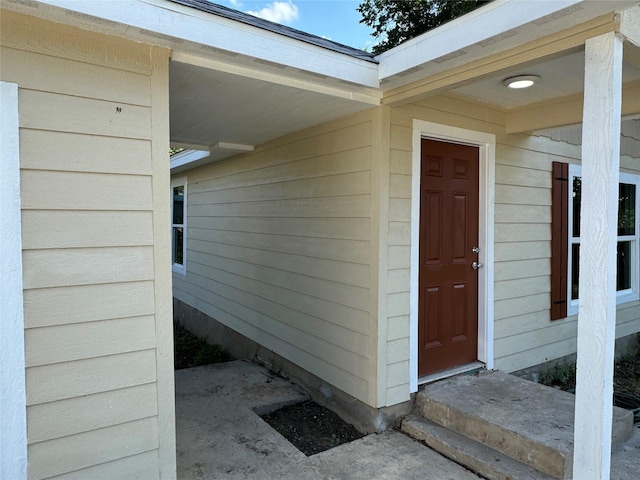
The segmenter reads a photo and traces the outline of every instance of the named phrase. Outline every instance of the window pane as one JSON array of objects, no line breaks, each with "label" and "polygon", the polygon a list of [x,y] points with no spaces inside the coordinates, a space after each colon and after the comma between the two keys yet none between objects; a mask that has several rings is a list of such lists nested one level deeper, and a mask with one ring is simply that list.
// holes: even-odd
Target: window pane
[{"label": "window pane", "polygon": [[624,242],[618,242],[617,247],[617,270],[616,289],[617,291],[629,289],[631,288],[631,243],[629,240]]},{"label": "window pane", "polygon": [[580,244],[571,244],[572,251],[571,270],[571,299],[573,300],[578,299],[579,281],[579,258]]},{"label": "window pane", "polygon": [[636,186],[632,184],[628,184],[620,183],[619,188],[618,222],[618,236],[635,235],[635,206]]},{"label": "window pane", "polygon": [[184,186],[178,186],[173,188],[173,224],[184,224],[183,218],[184,218],[183,212],[184,208]]},{"label": "window pane", "polygon": [[572,200],[573,216],[572,237],[580,237],[580,217],[581,195],[581,177],[574,177],[573,182],[573,193]]},{"label": "window pane", "polygon": [[184,264],[183,259],[183,227],[173,227],[173,263],[177,264],[182,265]]},{"label": "window pane", "polygon": [[[616,291],[631,289],[631,257],[632,241],[617,242],[617,266]],[[571,299],[574,300],[578,298],[579,282],[579,244],[572,244],[571,288]]]}]

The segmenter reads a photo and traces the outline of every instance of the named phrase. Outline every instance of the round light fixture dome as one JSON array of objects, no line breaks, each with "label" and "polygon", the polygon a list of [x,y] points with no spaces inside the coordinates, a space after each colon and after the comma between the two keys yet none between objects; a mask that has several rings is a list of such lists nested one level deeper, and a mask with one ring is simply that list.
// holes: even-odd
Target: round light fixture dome
[{"label": "round light fixture dome", "polygon": [[516,76],[505,79],[502,83],[507,87],[513,89],[522,89],[530,87],[540,78],[534,75],[519,75],[521,76]]}]

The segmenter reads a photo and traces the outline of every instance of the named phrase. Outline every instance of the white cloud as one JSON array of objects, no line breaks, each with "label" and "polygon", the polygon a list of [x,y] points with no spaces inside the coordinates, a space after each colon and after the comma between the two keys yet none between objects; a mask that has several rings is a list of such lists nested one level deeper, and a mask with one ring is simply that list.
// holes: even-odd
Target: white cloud
[{"label": "white cloud", "polygon": [[276,1],[266,6],[258,11],[248,11],[247,13],[273,22],[285,24],[290,23],[298,18],[298,7],[290,0],[288,1]]},{"label": "white cloud", "polygon": [[242,0],[229,0],[232,6],[237,8],[242,6],[243,5],[241,1]]}]

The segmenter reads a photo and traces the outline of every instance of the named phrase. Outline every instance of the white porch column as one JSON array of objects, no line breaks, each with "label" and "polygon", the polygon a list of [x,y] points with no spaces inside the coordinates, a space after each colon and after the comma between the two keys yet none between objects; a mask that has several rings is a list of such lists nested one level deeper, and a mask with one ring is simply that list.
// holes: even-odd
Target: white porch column
[{"label": "white porch column", "polygon": [[573,479],[609,479],[611,446],[613,378],[616,308],[616,256],[621,102],[622,40],[616,33],[607,33],[586,41],[582,153],[582,184],[580,270],[577,363],[577,383],[575,417]]}]

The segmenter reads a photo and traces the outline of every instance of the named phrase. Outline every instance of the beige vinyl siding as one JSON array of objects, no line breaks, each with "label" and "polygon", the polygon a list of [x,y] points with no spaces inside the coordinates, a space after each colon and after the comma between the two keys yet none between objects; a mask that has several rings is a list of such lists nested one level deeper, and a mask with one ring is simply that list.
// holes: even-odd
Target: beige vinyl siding
[{"label": "beige vinyl siding", "polygon": [[568,320],[550,322],[551,226],[551,166],[553,161],[571,161],[570,152],[557,142],[541,141],[533,137],[516,136],[510,137],[501,137],[496,153],[495,296],[494,310],[495,318],[495,367],[503,370],[512,371],[531,366],[575,352],[575,326]]},{"label": "beige vinyl siding", "polygon": [[140,454],[134,455],[117,460],[82,469],[55,477],[55,480],[113,480],[113,472],[122,472],[123,477],[117,478],[129,478],[139,480],[151,480],[156,479],[159,468],[158,456],[156,451],[152,450]]},{"label": "beige vinyl siding", "polygon": [[186,275],[174,273],[174,296],[293,362],[338,388],[369,404],[376,403],[371,391],[376,384],[371,340],[377,336],[371,318],[372,288],[371,197],[372,114],[366,112],[290,135],[260,147],[253,153],[216,163],[187,173],[187,256]]},{"label": "beige vinyl siding", "polygon": [[[495,241],[494,288],[494,352],[495,368],[511,372],[576,352],[577,317],[550,322],[551,165],[553,161],[579,163],[580,147],[540,136],[504,135],[502,114],[498,111],[464,102],[455,97],[435,97],[416,104],[393,108],[391,116],[390,183],[388,239],[388,283],[386,296],[388,321],[387,345],[387,405],[407,399],[409,390],[409,369],[401,363],[409,360],[408,347],[403,357],[399,355],[398,340],[409,341],[409,303],[410,193],[412,120],[417,119],[496,134],[494,237]],[[618,306],[617,338],[640,331],[640,302],[634,302]],[[628,139],[633,137],[640,122],[626,122],[623,134]],[[620,162],[626,171],[636,168],[637,160],[624,155]],[[397,385],[402,376],[403,384]]]},{"label": "beige vinyl siding", "polygon": [[[496,181],[496,218],[495,233],[496,249],[495,282],[495,339],[496,367],[508,371],[514,371],[576,352],[577,316],[553,322],[549,321],[550,283],[550,249],[551,161],[580,163],[580,148],[562,141],[550,141],[543,137],[508,136],[501,140],[497,150]],[[640,331],[640,302],[618,305],[616,334],[618,338]],[[637,160],[626,156],[620,160],[624,171],[637,174]],[[515,195],[514,191],[521,191],[521,195]],[[502,217],[497,216],[500,209]]]},{"label": "beige vinyl siding", "polygon": [[[158,397],[173,390],[172,372],[158,362],[158,350],[171,358],[170,273],[169,247],[153,228],[168,224],[168,198],[154,196],[154,189],[168,187],[168,129],[164,132],[161,116],[167,116],[166,95],[168,53],[143,45],[2,11],[0,77],[19,86],[24,295],[29,478],[129,478],[130,472],[143,472],[143,478],[175,477],[175,458],[172,393],[168,403],[159,403]],[[159,334],[163,322],[169,326],[168,339]],[[161,447],[163,437],[172,453]]]}]

